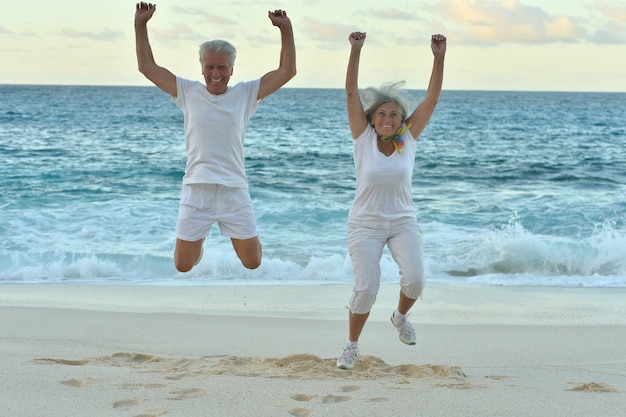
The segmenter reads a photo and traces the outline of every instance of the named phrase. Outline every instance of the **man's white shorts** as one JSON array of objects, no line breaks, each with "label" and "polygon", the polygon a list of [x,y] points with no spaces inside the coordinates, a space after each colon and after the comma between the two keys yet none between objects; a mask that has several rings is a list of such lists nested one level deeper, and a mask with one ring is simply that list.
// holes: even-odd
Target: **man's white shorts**
[{"label": "man's white shorts", "polygon": [[178,239],[193,242],[205,238],[208,234],[213,224],[217,222],[223,236],[236,239],[249,239],[257,236],[256,220],[252,206],[249,190],[245,188],[234,188],[216,184],[187,184],[182,187],[179,211],[176,229],[176,235]]}]

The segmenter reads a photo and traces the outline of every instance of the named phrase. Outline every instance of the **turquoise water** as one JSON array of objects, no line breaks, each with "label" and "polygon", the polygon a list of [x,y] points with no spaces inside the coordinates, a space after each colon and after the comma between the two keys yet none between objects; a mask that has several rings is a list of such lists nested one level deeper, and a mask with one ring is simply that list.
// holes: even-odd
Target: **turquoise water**
[{"label": "turquoise water", "polygon": [[[204,260],[189,274],[178,273],[173,266],[174,231],[185,158],[182,114],[166,95],[153,87],[0,86],[0,175],[0,282],[81,282],[179,285],[313,283],[352,282],[351,267],[347,254],[345,225],[354,191],[352,148],[342,89],[283,89],[266,99],[251,121],[246,140],[246,165],[264,253],[263,265],[256,271],[245,270],[236,259],[229,242],[214,228],[206,242]],[[626,94],[444,91],[434,117],[420,138],[413,185],[414,199],[424,234],[426,274],[430,281],[504,285],[587,286],[626,286]],[[397,281],[397,269],[386,252],[383,261],[383,281]],[[417,100],[424,92],[412,91]]]}]

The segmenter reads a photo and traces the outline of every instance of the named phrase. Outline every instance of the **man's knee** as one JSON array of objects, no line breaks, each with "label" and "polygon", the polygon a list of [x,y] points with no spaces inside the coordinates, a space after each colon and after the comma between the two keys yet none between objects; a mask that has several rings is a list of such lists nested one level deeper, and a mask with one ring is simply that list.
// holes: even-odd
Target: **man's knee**
[{"label": "man's knee", "polygon": [[174,262],[175,264],[176,269],[180,272],[188,272],[193,268],[194,264],[195,263],[188,262],[175,256]]},{"label": "man's knee", "polygon": [[261,259],[261,255],[253,257],[249,257],[245,259],[240,259],[244,267],[251,270],[257,269],[261,264],[262,259]]},{"label": "man's knee", "polygon": [[191,254],[187,252],[180,250],[176,250],[174,256],[174,262],[176,269],[180,272],[189,272],[193,267],[199,263],[202,258],[203,251],[201,246],[199,255]]},{"label": "man's knee", "polygon": [[261,265],[262,257],[262,248],[259,241],[258,236],[248,239],[237,239],[231,238],[232,243],[238,258],[239,258],[243,266],[248,269],[256,269]]},{"label": "man's knee", "polygon": [[204,238],[194,242],[182,240],[177,238],[176,245],[174,252],[174,262],[176,269],[180,272],[189,272],[193,267],[199,263],[203,255],[203,248]]}]

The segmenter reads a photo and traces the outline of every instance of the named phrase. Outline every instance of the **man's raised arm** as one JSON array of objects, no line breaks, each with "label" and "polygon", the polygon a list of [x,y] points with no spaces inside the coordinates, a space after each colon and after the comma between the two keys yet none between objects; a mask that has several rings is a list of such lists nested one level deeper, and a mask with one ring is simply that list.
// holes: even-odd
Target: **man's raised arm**
[{"label": "man's raised arm", "polygon": [[292,24],[285,10],[274,10],[276,11],[267,13],[273,25],[279,27],[281,34],[281,51],[280,55],[279,68],[264,75],[261,79],[261,83],[257,98],[259,100],[273,93],[285,84],[296,75],[296,52]]},{"label": "man's raised arm", "polygon": [[136,45],[136,52],[138,64],[138,69],[141,73],[158,87],[173,97],[177,97],[176,77],[168,70],[157,65],[154,59],[148,38],[147,23],[152,17],[156,10],[156,4],[147,3],[142,2],[136,4],[135,23]]}]

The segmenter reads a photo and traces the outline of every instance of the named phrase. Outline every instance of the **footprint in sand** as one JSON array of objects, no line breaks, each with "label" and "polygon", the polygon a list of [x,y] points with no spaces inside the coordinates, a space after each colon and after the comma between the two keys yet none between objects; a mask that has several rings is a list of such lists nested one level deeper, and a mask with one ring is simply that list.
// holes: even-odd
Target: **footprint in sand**
[{"label": "footprint in sand", "polygon": [[300,393],[293,393],[295,394],[291,394],[290,396],[293,400],[303,402],[308,402],[316,398],[318,396],[316,395],[308,395]]},{"label": "footprint in sand", "polygon": [[509,376],[499,375],[486,375],[485,378],[488,379],[497,380],[497,381],[501,380],[509,378],[507,377]]},{"label": "footprint in sand", "polygon": [[389,402],[390,400],[389,398],[385,397],[375,397],[367,400],[367,402],[377,402],[375,403],[382,402]]},{"label": "footprint in sand", "polygon": [[135,417],[159,417],[165,414],[167,414],[167,411],[165,410],[157,410],[155,411],[151,411],[134,416]]},{"label": "footprint in sand", "polygon": [[88,360],[68,360],[64,359],[44,358],[39,358],[34,360],[35,362],[44,363],[50,363],[66,365],[73,366],[83,366],[88,364],[91,362]]},{"label": "footprint in sand", "polygon": [[158,383],[148,384],[150,383],[121,383],[114,385],[117,388],[123,390],[139,390],[158,389],[163,388],[167,386],[166,384]]},{"label": "footprint in sand", "polygon": [[304,408],[295,408],[289,411],[289,414],[295,417],[308,417],[312,416],[313,412],[312,410]]},{"label": "footprint in sand", "polygon": [[203,397],[205,395],[205,391],[203,389],[195,388],[190,388],[188,389],[183,389],[170,392],[170,396],[167,400],[183,400]]},{"label": "footprint in sand", "polygon": [[61,384],[68,386],[79,388],[80,388],[86,385],[86,381],[82,380],[74,379],[69,379],[71,380],[67,380],[61,381]]},{"label": "footprint in sand", "polygon": [[336,403],[344,402],[348,401],[352,399],[352,397],[348,396],[327,395],[323,397],[321,401],[325,404]]},{"label": "footprint in sand", "polygon": [[453,389],[460,389],[458,390],[465,389],[470,389],[474,388],[470,382],[461,382],[457,383],[438,383],[434,385],[437,387],[443,387]]},{"label": "footprint in sand", "polygon": [[113,408],[118,409],[129,409],[138,405],[142,403],[143,401],[142,399],[134,398],[129,398],[131,399],[127,399],[115,402],[113,405]]},{"label": "footprint in sand", "polygon": [[152,355],[137,353],[119,352],[115,353],[109,357],[101,358],[105,360],[110,361],[114,364],[121,365],[128,364],[135,365],[139,365],[151,362],[159,362],[160,358]]},{"label": "footprint in sand", "polygon": [[358,385],[349,385],[347,386],[341,387],[340,386],[339,391],[344,392],[354,392],[359,390],[362,388]]},{"label": "footprint in sand", "polygon": [[62,384],[68,386],[77,388],[81,388],[89,384],[97,382],[103,380],[100,378],[88,378],[84,379],[74,379],[64,380],[60,382]]},{"label": "footprint in sand", "polygon": [[569,390],[572,391],[587,392],[597,392],[614,393],[618,391],[612,387],[606,384],[602,383],[597,383],[594,382],[590,383],[581,384]]}]

